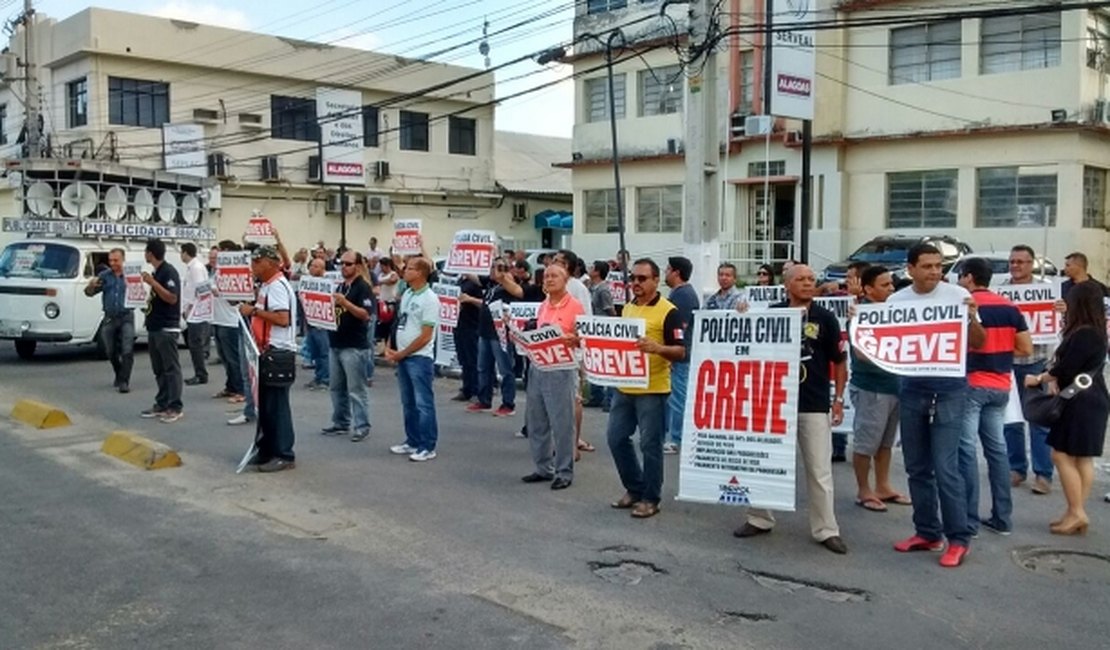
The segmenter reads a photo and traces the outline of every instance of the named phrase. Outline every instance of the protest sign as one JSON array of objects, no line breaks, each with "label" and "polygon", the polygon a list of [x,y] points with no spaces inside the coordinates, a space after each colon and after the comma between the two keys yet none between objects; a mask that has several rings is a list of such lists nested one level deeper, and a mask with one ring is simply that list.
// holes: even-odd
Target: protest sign
[{"label": "protest sign", "polygon": [[[244,319],[239,318],[240,337],[243,341],[242,351],[245,356],[245,365],[247,369],[247,385],[253,398],[253,404],[259,405],[259,350],[249,327]],[[257,441],[260,429],[257,429],[251,445],[237,467],[236,474],[241,473],[258,452]]]},{"label": "protest sign", "polygon": [[299,292],[306,320],[309,325],[316,328],[331,331],[336,331],[337,327],[335,301],[335,285],[331,280],[321,277],[303,276],[300,281]]},{"label": "protest sign", "polygon": [[141,309],[147,307],[148,293],[148,286],[143,282],[142,278],[143,264],[140,262],[124,262],[123,269],[126,290],[125,299],[125,307],[129,309]]},{"label": "protest sign", "polygon": [[251,301],[255,299],[254,284],[250,263],[250,253],[246,251],[226,251],[217,253],[217,265],[215,277],[215,287],[222,299],[230,301]]},{"label": "protest sign", "polygon": [[901,376],[962,378],[966,376],[967,340],[967,305],[962,303],[936,304],[924,302],[859,304],[850,328],[851,344],[856,353],[883,370]]},{"label": "protest sign", "polygon": [[325,271],[323,277],[330,281],[332,283],[333,287],[337,287],[344,282],[342,275],[340,271]]},{"label": "protest sign", "polygon": [[621,271],[610,271],[607,277],[607,282],[609,283],[614,305],[624,305],[626,302],[626,286],[624,281],[624,277]]},{"label": "protest sign", "polygon": [[795,475],[801,347],[798,337],[802,329],[801,310],[773,310],[741,314],[727,311],[696,312],[691,332],[691,382],[686,399],[680,467],[678,499],[687,501],[752,506],[788,511],[795,510]]},{"label": "protest sign", "polygon": [[647,354],[639,350],[637,342],[646,332],[646,323],[644,319],[579,316],[576,322],[583,352],[583,365],[587,380],[594,385],[630,388],[647,388],[649,383],[649,372]]},{"label": "protest sign", "polygon": [[1055,311],[1055,302],[1061,298],[1061,285],[1054,283],[1037,283],[1018,285],[1000,285],[993,290],[1012,301],[1025,318],[1033,344],[1053,344],[1058,342],[1062,326],[1062,316]]},{"label": "protest sign", "polygon": [[830,311],[835,315],[840,326],[841,332],[845,331],[847,326],[849,310],[851,306],[855,304],[855,297],[851,296],[832,296],[830,297],[818,297],[814,298],[814,303]]},{"label": "protest sign", "polygon": [[455,366],[457,361],[457,356],[454,338],[454,326],[441,322],[437,328],[435,352],[435,364],[447,367]]},{"label": "protest sign", "polygon": [[9,271],[16,273],[23,273],[31,271],[35,266],[38,260],[39,255],[36,251],[27,249],[15,251],[14,258]]},{"label": "protest sign", "polygon": [[272,224],[267,218],[260,216],[252,216],[248,222],[244,234],[244,242],[252,244],[265,245],[272,246],[276,244],[276,238]]},{"label": "protest sign", "polygon": [[455,234],[443,272],[454,275],[471,274],[484,276],[489,274],[494,260],[497,254],[497,237],[495,232],[482,230],[462,230]]},{"label": "protest sign", "polygon": [[504,317],[507,311],[505,304],[499,300],[495,300],[488,305],[491,315],[495,331],[501,348],[506,351],[508,350],[508,337],[504,321]]},{"label": "protest sign", "polygon": [[744,287],[742,301],[746,303],[753,308],[762,308],[787,299],[785,287],[781,285],[763,286],[753,286]]},{"label": "protest sign", "polygon": [[517,329],[523,329],[529,321],[537,319],[541,302],[515,302],[508,305],[510,321]]},{"label": "protest sign", "polygon": [[214,311],[214,304],[211,283],[206,281],[197,285],[196,290],[196,297],[191,310],[186,320],[187,323],[205,323],[212,322]]},{"label": "protest sign", "polygon": [[433,284],[433,291],[438,295],[440,310],[440,323],[449,325],[452,329],[457,326],[460,308],[460,290],[458,286],[440,283]]},{"label": "protest sign", "polygon": [[548,371],[564,369],[574,369],[578,367],[573,351],[565,342],[561,328],[557,325],[549,325],[535,330],[522,331],[514,326],[510,330],[512,339],[518,349],[526,355],[536,369],[540,371]]},{"label": "protest sign", "polygon": [[421,240],[421,227],[422,223],[420,219],[394,220],[394,234],[392,244],[394,254],[405,256],[410,255],[418,255],[422,253]]}]

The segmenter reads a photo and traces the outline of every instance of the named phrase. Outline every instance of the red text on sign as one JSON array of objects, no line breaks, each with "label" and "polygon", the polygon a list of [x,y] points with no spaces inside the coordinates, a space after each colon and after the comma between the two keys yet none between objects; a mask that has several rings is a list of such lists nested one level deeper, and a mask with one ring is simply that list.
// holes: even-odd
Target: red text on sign
[{"label": "red text on sign", "polygon": [[786,435],[788,425],[781,414],[786,401],[785,379],[789,372],[789,364],[785,362],[739,361],[720,361],[706,360],[698,368],[693,420],[696,427],[702,429],[729,430]]},{"label": "red text on sign", "polygon": [[493,255],[492,249],[485,245],[475,246],[463,244],[457,244],[450,250],[449,266],[477,269],[487,269],[492,265]]},{"label": "red text on sign", "polygon": [[1016,305],[1026,319],[1027,325],[1031,333],[1038,334],[1042,333],[1049,334],[1055,333],[1059,330],[1058,321],[1058,316],[1054,310],[1052,303],[1024,303]]},{"label": "red text on sign", "polygon": [[322,299],[306,294],[303,297],[303,303],[306,319],[330,323],[334,321],[334,308],[329,298],[325,297]]},{"label": "red text on sign", "polygon": [[637,349],[635,342],[628,342],[600,341],[587,342],[583,361],[587,370],[598,375],[617,377],[641,377],[647,375],[646,360],[646,355]]},{"label": "red text on sign", "polygon": [[544,367],[554,365],[573,363],[574,359],[571,350],[567,347],[563,341],[556,340],[537,345],[531,348],[535,360],[538,366]]},{"label": "red text on sign", "polygon": [[254,285],[250,273],[236,273],[220,272],[216,274],[216,286],[220,293],[238,295],[253,294]]}]

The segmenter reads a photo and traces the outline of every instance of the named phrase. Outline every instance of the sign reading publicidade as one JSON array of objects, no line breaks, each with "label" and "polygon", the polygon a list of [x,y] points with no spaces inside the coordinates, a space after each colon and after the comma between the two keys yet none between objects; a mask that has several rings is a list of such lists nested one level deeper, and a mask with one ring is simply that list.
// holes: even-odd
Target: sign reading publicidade
[{"label": "sign reading publicidade", "polygon": [[798,399],[800,376],[802,313],[798,309],[738,313],[726,311],[696,312],[691,334],[690,386],[684,412],[684,428],[680,464],[678,499],[703,503],[750,506],[787,511],[795,510],[795,479]]},{"label": "sign reading publicidade", "polygon": [[815,61],[815,31],[811,25],[816,18],[816,0],[780,0],[771,18],[773,34],[772,39],[772,72],[771,115],[806,120],[814,119]]},{"label": "sign reading publicidade", "polygon": [[316,94],[317,118],[320,125],[321,149],[321,181],[326,184],[343,184],[364,185],[362,102],[360,91],[323,87],[318,87]]},{"label": "sign reading publicidade", "polygon": [[883,370],[900,376],[924,377],[963,378],[966,374],[968,313],[966,303],[934,304],[922,302],[858,305],[850,327],[850,343],[855,352]]}]

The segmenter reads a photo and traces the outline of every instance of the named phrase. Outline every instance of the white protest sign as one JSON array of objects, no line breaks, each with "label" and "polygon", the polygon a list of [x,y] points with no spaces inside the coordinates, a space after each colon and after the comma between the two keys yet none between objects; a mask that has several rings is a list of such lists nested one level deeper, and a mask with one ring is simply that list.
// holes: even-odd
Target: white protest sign
[{"label": "white protest sign", "polygon": [[148,297],[148,288],[142,279],[143,264],[140,262],[125,262],[123,270],[126,288],[125,301],[125,307],[129,309],[142,308],[146,308]]},{"label": "white protest sign", "polygon": [[248,222],[244,234],[244,241],[248,243],[262,245],[276,245],[276,238],[272,224],[267,218],[260,216],[253,216]]},{"label": "white protest sign", "polygon": [[801,347],[797,335],[802,331],[801,310],[778,310],[741,313],[726,311],[696,312],[691,332],[690,386],[684,412],[684,431],[680,461],[678,499],[693,502],[751,506],[787,511],[795,510],[795,478]]},{"label": "white protest sign", "polygon": [[488,305],[492,317],[494,328],[498,338],[500,346],[503,350],[508,351],[508,338],[506,328],[505,330],[504,316],[507,310],[505,304],[499,300],[495,300]]},{"label": "white protest sign", "polygon": [[609,273],[607,277],[614,305],[624,305],[626,302],[626,285],[624,281],[624,277],[621,271],[617,270]]},{"label": "white protest sign", "polygon": [[763,286],[753,286],[744,287],[742,301],[746,303],[753,308],[759,308],[783,301],[787,299],[785,287],[781,285]]},{"label": "white protest sign", "polygon": [[452,329],[457,326],[460,308],[460,290],[457,285],[453,285],[440,283],[433,284],[433,290],[438,296],[440,308],[440,320],[441,324],[449,325]]},{"label": "white protest sign", "polygon": [[435,352],[435,364],[448,367],[456,365],[457,357],[454,336],[454,326],[441,322],[437,330]]},{"label": "white protest sign", "polygon": [[[244,353],[247,371],[247,384],[253,398],[253,404],[258,405],[259,379],[259,351],[251,331],[245,320],[240,317],[240,337],[242,341],[242,352]],[[237,467],[236,474],[241,473],[258,452],[257,445],[257,440],[258,432],[252,440],[251,445]]]},{"label": "white protest sign", "polygon": [[515,327],[510,330],[512,338],[518,349],[526,355],[536,369],[540,371],[548,371],[566,369],[574,369],[578,367],[573,351],[565,342],[561,328],[557,325],[549,325],[534,330],[522,331]]},{"label": "white protest sign", "polygon": [[537,320],[541,302],[515,302],[509,304],[508,307],[510,322],[519,329],[523,329],[526,325],[528,321]]},{"label": "white protest sign", "polygon": [[455,275],[470,274],[484,276],[489,275],[493,262],[497,255],[497,237],[495,231],[479,230],[463,230],[456,233],[443,270],[444,273]]},{"label": "white protest sign", "polygon": [[647,388],[649,384],[649,371],[647,354],[639,350],[637,341],[646,333],[646,321],[640,318],[623,318],[579,316],[576,322],[583,352],[583,365],[587,380],[594,385],[630,388]]},{"label": "white protest sign", "polygon": [[1061,285],[1054,283],[1036,283],[1016,285],[1002,285],[995,287],[994,291],[1012,301],[1025,318],[1033,344],[1053,344],[1058,342],[1062,326],[1062,317],[1055,309],[1055,302],[1061,299]]},{"label": "white protest sign", "polygon": [[966,376],[967,345],[967,305],[962,303],[936,304],[924,302],[859,304],[850,328],[851,344],[855,352],[883,370],[900,376],[920,377],[962,378]]},{"label": "white protest sign", "polygon": [[38,259],[38,254],[32,250],[25,249],[16,251],[13,262],[10,269],[11,271],[20,273],[29,271],[33,269]]},{"label": "white protest sign", "polygon": [[217,253],[217,264],[215,278],[215,287],[222,299],[229,301],[251,301],[255,299],[253,275],[250,264],[250,253],[246,251],[225,251]]},{"label": "white protest sign", "polygon": [[303,276],[300,281],[299,290],[300,297],[306,321],[310,326],[320,329],[331,331],[336,331],[337,327],[335,301],[335,285],[331,280],[323,277]]},{"label": "white protest sign", "polygon": [[214,302],[211,283],[207,281],[196,285],[196,299],[186,320],[187,323],[205,323],[212,322],[214,311]]},{"label": "white protest sign", "polygon": [[836,317],[842,333],[845,331],[848,321],[849,308],[856,303],[854,296],[833,296],[831,297],[818,297],[814,298],[814,303],[832,312]]},{"label": "white protest sign", "polygon": [[421,229],[422,223],[420,219],[406,219],[393,221],[394,233],[392,244],[393,253],[404,256],[411,255],[418,255],[422,253],[421,240]]}]

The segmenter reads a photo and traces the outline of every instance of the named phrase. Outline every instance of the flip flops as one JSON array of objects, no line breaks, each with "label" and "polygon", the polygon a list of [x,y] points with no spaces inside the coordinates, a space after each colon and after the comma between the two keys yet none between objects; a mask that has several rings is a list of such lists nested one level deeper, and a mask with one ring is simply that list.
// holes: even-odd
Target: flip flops
[{"label": "flip flops", "polygon": [[862,499],[857,499],[855,502],[856,505],[866,510],[873,512],[887,512],[887,508],[883,501],[877,498],[873,497],[872,498]]},{"label": "flip flops", "polygon": [[905,495],[901,494],[895,494],[881,499],[882,502],[889,504],[904,506],[908,506],[912,505],[911,499]]}]

